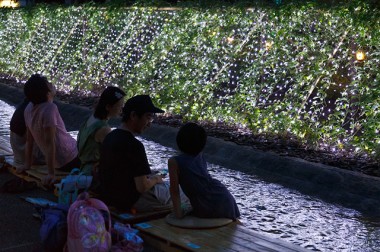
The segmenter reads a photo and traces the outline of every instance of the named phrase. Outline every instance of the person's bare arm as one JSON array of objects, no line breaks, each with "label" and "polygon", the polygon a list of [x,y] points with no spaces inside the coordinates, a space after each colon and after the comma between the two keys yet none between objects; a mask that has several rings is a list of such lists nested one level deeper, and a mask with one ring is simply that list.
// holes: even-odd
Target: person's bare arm
[{"label": "person's bare arm", "polygon": [[31,168],[32,162],[32,153],[33,149],[34,139],[29,129],[27,127],[26,130],[26,137],[25,156],[25,162],[23,166],[16,169],[17,172],[22,172]]},{"label": "person's bare arm", "polygon": [[107,134],[111,132],[111,128],[109,126],[105,126],[101,128],[96,131],[95,136],[95,141],[99,143],[102,143]]},{"label": "person's bare arm", "polygon": [[173,204],[173,211],[176,218],[182,218],[183,216],[183,211],[181,207],[181,203],[178,179],[178,167],[177,163],[174,158],[173,160],[172,158],[168,160],[168,166],[170,182],[170,191],[171,197]]},{"label": "person's bare arm", "polygon": [[46,150],[46,161],[48,169],[48,173],[43,180],[44,184],[50,184],[54,182],[55,178],[55,169],[54,164],[55,166],[56,152],[55,139],[56,131],[56,127],[48,127],[44,128],[45,132],[44,145],[45,145],[44,149]]},{"label": "person's bare arm", "polygon": [[147,191],[153,187],[155,185],[159,183],[163,183],[162,176],[160,175],[154,175],[150,176],[142,175],[144,176],[135,177],[134,179],[136,186],[137,191],[141,193],[143,193]]}]

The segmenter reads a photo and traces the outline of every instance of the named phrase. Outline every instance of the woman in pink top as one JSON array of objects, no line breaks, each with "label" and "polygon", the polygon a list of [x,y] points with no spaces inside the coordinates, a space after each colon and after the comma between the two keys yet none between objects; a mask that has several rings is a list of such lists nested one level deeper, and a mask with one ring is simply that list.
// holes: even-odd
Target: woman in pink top
[{"label": "woman in pink top", "polygon": [[70,171],[71,169],[80,167],[80,162],[77,156],[78,152],[75,139],[69,135],[66,129],[57,107],[53,102],[56,91],[54,86],[44,77],[38,74],[33,74],[24,85],[24,92],[26,96],[30,101],[24,112],[25,121],[27,128],[27,140],[26,149],[25,166],[19,171],[30,169],[32,162],[32,147],[34,142],[42,151],[46,159],[46,163],[48,167],[48,174],[43,180],[43,184],[52,184],[55,179],[55,169],[66,171]]}]

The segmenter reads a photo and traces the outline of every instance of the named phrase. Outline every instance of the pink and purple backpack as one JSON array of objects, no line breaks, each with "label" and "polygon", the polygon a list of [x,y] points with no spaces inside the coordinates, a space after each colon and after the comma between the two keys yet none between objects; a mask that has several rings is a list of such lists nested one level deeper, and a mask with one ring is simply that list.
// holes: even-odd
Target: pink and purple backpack
[{"label": "pink and purple backpack", "polygon": [[111,234],[111,221],[109,209],[102,201],[89,197],[88,193],[81,193],[76,200],[70,207],[67,218],[68,230],[68,234],[67,238],[66,251],[71,252],[105,252],[110,250],[112,245]]}]

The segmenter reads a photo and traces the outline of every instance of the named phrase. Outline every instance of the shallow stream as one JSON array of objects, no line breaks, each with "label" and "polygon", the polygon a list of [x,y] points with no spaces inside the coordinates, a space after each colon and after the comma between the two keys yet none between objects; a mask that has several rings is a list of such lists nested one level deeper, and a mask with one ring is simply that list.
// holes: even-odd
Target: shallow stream
[{"label": "shallow stream", "polygon": [[[373,219],[367,218],[357,211],[325,202],[279,185],[267,182],[256,176],[224,168],[215,164],[208,164],[211,175],[224,183],[235,197],[242,215],[241,221],[250,229],[274,238],[278,238],[301,246],[314,251],[380,251],[380,219]],[[177,154],[176,150],[145,139],[141,139],[145,146],[149,161],[153,169],[161,169],[166,168],[167,158]],[[0,100],[0,135],[9,135],[9,121],[15,108]],[[75,137],[78,132],[70,132]]]}]

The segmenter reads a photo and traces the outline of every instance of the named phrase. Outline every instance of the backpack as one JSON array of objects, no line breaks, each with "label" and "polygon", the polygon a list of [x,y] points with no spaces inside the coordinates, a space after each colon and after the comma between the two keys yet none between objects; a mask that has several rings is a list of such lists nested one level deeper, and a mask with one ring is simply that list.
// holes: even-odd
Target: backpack
[{"label": "backpack", "polygon": [[67,216],[69,208],[67,205],[58,204],[53,206],[46,206],[39,209],[40,210],[42,223],[40,229],[40,236],[42,244],[44,251],[63,251],[63,249],[67,239]]},{"label": "backpack", "polygon": [[112,245],[111,234],[111,220],[110,213],[107,206],[100,200],[92,198],[90,198],[88,193],[85,192],[80,194],[75,202],[70,206],[67,219],[68,225],[68,234],[66,246],[66,251],[71,252],[88,252],[90,251],[105,252],[110,250]]}]

